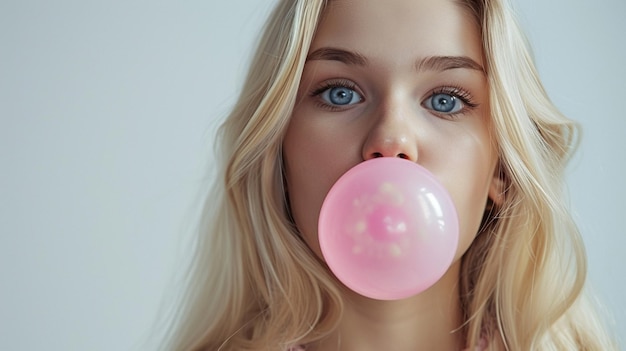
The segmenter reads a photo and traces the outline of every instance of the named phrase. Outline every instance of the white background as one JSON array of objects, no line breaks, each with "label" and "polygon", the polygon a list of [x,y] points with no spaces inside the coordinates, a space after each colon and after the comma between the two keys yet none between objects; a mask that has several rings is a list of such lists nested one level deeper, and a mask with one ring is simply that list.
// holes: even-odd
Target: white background
[{"label": "white background", "polygon": [[[139,350],[152,348],[144,343],[174,275],[178,275],[186,247],[184,238],[192,226],[198,197],[207,181],[206,173],[211,166],[212,131],[234,101],[259,28],[273,1],[245,0],[223,1],[186,1],[0,0],[0,350]],[[619,337],[626,339],[626,290],[625,187],[626,115],[626,39],[626,3],[622,0],[573,1],[569,0],[518,0],[521,17],[533,44],[544,83],[557,106],[584,126],[584,140],[568,171],[572,204],[587,244],[591,282],[615,319]]]}]

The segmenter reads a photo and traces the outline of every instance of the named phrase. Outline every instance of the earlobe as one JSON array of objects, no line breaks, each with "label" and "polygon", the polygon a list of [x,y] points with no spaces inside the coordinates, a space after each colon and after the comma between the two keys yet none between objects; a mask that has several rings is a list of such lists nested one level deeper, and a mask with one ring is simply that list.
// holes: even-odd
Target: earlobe
[{"label": "earlobe", "polygon": [[505,196],[505,191],[506,183],[504,179],[504,175],[501,170],[500,167],[496,167],[489,189],[488,196],[495,206],[500,206],[503,204]]}]

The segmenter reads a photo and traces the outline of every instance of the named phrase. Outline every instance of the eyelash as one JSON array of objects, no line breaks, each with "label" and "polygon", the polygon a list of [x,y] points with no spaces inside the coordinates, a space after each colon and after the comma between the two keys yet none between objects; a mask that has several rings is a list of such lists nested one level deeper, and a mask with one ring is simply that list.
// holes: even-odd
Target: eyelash
[{"label": "eyelash", "polygon": [[[357,87],[355,83],[349,80],[345,79],[339,79],[327,81],[322,83],[310,93],[310,97],[318,97],[327,90],[338,87],[344,87],[353,90],[362,96]],[[331,111],[340,111],[344,109],[342,106],[338,106],[330,105],[318,98],[316,101],[317,106]]]},{"label": "eyelash", "polygon": [[463,104],[463,108],[459,111],[455,113],[448,114],[442,113],[438,113],[437,111],[431,110],[430,111],[435,114],[444,118],[453,119],[470,111],[478,107],[480,105],[476,103],[471,93],[467,90],[459,86],[452,85],[450,86],[445,86],[436,88],[430,91],[426,99],[422,102],[422,106],[426,100],[429,99],[438,94],[447,94],[458,98]]},{"label": "eyelash", "polygon": [[[424,101],[431,98],[435,95],[440,94],[446,94],[459,98],[463,104],[463,109],[458,112],[450,114],[438,113],[436,111],[430,110],[432,113],[445,118],[453,119],[474,109],[480,105],[475,102],[471,93],[462,87],[454,85],[437,87],[430,91]],[[358,90],[355,83],[346,79],[339,79],[324,82],[310,93],[310,96],[314,97],[318,97],[327,90],[338,87],[344,87],[353,90],[362,95]],[[319,107],[333,111],[339,111],[343,109],[341,106],[336,106],[330,105],[320,99],[317,99],[316,103]]]}]

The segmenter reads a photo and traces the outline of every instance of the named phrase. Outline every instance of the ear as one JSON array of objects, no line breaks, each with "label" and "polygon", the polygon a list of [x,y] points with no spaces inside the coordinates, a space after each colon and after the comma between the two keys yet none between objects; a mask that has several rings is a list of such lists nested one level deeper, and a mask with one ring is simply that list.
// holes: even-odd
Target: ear
[{"label": "ear", "polygon": [[493,177],[489,188],[488,195],[489,199],[497,206],[501,206],[503,204],[505,196],[506,184],[505,177],[499,165],[495,168]]}]

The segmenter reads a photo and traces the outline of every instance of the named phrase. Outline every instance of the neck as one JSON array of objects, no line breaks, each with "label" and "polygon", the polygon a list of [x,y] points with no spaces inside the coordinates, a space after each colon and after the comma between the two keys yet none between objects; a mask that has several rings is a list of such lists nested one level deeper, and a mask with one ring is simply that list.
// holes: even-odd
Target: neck
[{"label": "neck", "polygon": [[461,331],[462,315],[458,287],[460,262],[456,262],[438,282],[427,290],[416,296],[404,300],[394,301],[381,301],[369,299],[351,292],[347,293],[342,319],[336,331],[318,344],[309,346],[306,350],[325,351],[363,351],[378,350],[401,351],[434,350],[462,350],[464,339]]}]

